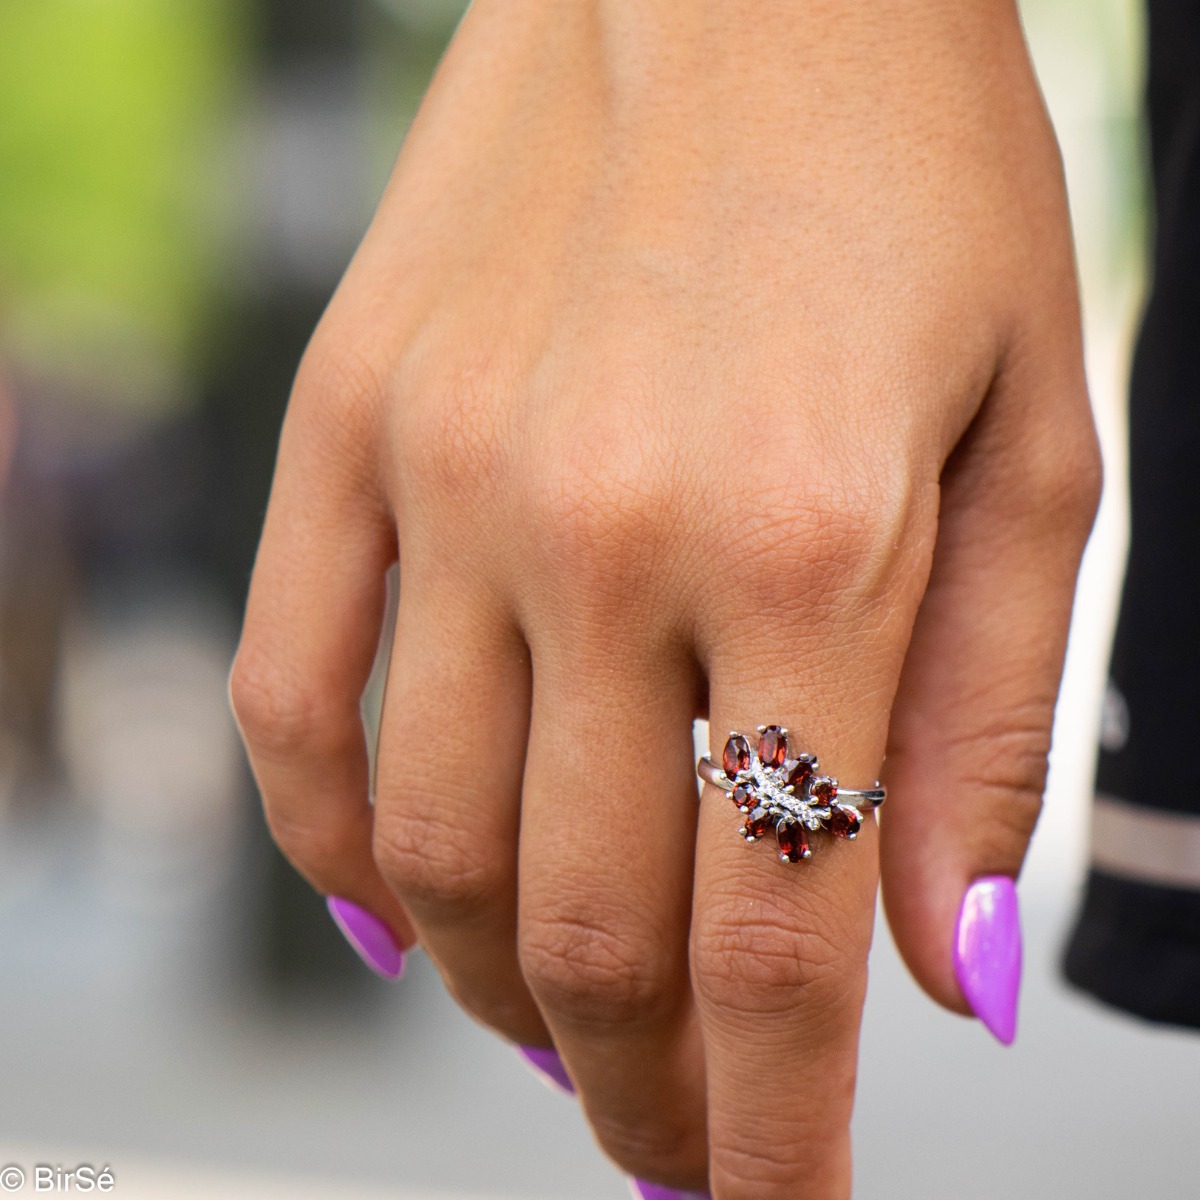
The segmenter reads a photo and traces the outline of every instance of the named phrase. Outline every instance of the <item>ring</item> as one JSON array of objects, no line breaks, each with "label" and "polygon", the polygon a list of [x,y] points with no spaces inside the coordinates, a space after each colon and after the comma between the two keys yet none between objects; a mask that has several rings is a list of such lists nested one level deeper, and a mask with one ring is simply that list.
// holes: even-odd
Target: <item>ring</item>
[{"label": "ring", "polygon": [[864,811],[876,808],[886,800],[886,788],[877,782],[873,788],[864,790],[841,788],[835,778],[818,774],[818,759],[808,752],[790,756],[787,728],[777,725],[758,726],[757,748],[752,749],[750,738],[737,731],[730,731],[718,766],[707,754],[696,764],[699,778],[726,791],[745,819],[739,833],[748,842],[758,841],[774,828],[781,860],[794,863],[812,857],[808,834],[825,828],[835,836],[853,841],[861,826]]}]

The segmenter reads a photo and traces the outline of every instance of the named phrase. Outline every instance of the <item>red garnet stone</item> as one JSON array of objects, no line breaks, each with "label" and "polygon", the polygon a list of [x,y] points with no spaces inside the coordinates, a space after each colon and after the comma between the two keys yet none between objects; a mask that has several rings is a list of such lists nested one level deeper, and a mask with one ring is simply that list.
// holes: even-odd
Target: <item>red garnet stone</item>
[{"label": "red garnet stone", "polygon": [[746,784],[739,784],[732,789],[730,796],[733,803],[740,811],[748,811],[756,804],[756,798],[754,790]]},{"label": "red garnet stone", "polygon": [[797,821],[785,818],[777,825],[777,839],[781,857],[793,863],[809,857],[811,853],[809,846],[806,826]]},{"label": "red garnet stone", "polygon": [[824,807],[832,804],[837,794],[837,783],[829,777],[819,777],[812,784],[810,790],[810,802],[817,806]]},{"label": "red garnet stone", "polygon": [[748,815],[741,831],[743,836],[748,840],[753,840],[763,837],[772,827],[773,819],[768,811],[762,808],[756,808]]},{"label": "red garnet stone", "polygon": [[829,822],[829,828],[835,836],[845,838],[852,838],[856,836],[861,826],[861,819],[859,813],[853,807],[838,805],[833,808]]},{"label": "red garnet stone", "polygon": [[812,775],[815,767],[815,761],[811,755],[801,755],[792,769],[788,776],[787,783],[792,785],[796,794],[800,794]]},{"label": "red garnet stone", "polygon": [[782,766],[787,756],[787,738],[781,727],[777,725],[770,725],[765,728],[760,736],[758,751],[759,759],[765,767],[778,768]]},{"label": "red garnet stone", "polygon": [[729,738],[725,745],[722,755],[722,766],[727,778],[735,779],[738,773],[747,769],[750,763],[750,748],[746,738],[740,735],[734,735]]}]

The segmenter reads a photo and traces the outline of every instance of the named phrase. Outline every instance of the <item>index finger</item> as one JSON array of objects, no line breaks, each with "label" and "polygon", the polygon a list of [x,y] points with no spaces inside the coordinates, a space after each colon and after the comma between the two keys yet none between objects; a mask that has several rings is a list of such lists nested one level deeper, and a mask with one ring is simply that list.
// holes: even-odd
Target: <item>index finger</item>
[{"label": "index finger", "polygon": [[[402,948],[416,941],[407,915],[380,875],[372,854],[374,812],[370,797],[367,745],[360,704],[380,640],[386,597],[386,571],[397,555],[396,534],[382,496],[355,462],[355,441],[367,444],[369,428],[337,420],[355,397],[298,383],[283,428],[279,458],[247,603],[243,632],[230,680],[231,699],[261,794],[268,824],[283,853],[318,891],[333,899],[332,915],[341,925],[348,914],[362,925],[347,936],[361,953],[362,937],[380,938],[384,957],[365,955],[377,970],[394,977],[402,959],[392,941]],[[391,936],[380,933],[374,922],[382,922]],[[356,907],[376,918],[353,916]]]}]

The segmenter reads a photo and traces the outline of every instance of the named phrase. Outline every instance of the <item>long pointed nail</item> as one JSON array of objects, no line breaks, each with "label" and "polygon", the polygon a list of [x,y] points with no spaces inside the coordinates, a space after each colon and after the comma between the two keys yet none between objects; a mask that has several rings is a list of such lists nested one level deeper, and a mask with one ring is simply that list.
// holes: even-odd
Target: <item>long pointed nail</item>
[{"label": "long pointed nail", "polygon": [[326,902],[328,911],[342,933],[368,967],[384,978],[391,980],[399,979],[405,969],[405,955],[387,926],[370,912],[344,898],[329,895]]},{"label": "long pointed nail", "polygon": [[534,1070],[542,1080],[554,1088],[570,1095],[574,1095],[575,1089],[556,1050],[552,1048],[518,1046],[517,1050],[520,1055]]},{"label": "long pointed nail", "polygon": [[1017,894],[1013,880],[1005,876],[988,876],[976,880],[964,893],[958,916],[953,955],[956,978],[969,1005],[989,1031],[1004,1045],[1010,1045],[1015,1039],[1018,997],[1022,967],[1022,945]]},{"label": "long pointed nail", "polygon": [[682,1191],[668,1188],[633,1178],[630,1182],[634,1196],[643,1200],[711,1200],[710,1192]]}]

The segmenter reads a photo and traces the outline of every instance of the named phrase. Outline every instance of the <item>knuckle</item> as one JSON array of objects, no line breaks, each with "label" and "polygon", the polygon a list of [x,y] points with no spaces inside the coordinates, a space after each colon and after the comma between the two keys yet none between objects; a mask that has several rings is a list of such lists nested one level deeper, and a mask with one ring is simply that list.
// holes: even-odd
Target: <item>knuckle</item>
[{"label": "knuckle", "polygon": [[605,919],[581,907],[559,905],[556,911],[545,911],[522,921],[519,936],[519,952],[522,969],[531,990],[544,1008],[574,1026],[608,1028],[649,1023],[663,1015],[672,998],[662,973],[663,951],[633,931],[637,925]]},{"label": "knuckle", "polygon": [[588,1113],[589,1122],[596,1140],[606,1155],[623,1171],[637,1178],[660,1180],[669,1185],[686,1188],[705,1178],[707,1173],[706,1140],[702,1132],[685,1126],[677,1115],[658,1109],[650,1114],[639,1108],[637,1112]]},{"label": "knuckle", "polygon": [[755,493],[755,509],[742,514],[739,552],[727,562],[735,573],[737,593],[759,613],[791,616],[799,605],[843,605],[857,596],[872,602],[896,575],[896,564],[911,552],[914,536],[923,531],[932,535],[936,510],[916,501],[912,483],[901,478],[893,480],[881,468],[877,475],[821,481],[788,479],[778,485],[777,495]]},{"label": "knuckle", "polygon": [[468,919],[490,909],[503,893],[506,876],[498,858],[478,854],[469,843],[478,843],[478,837],[430,812],[428,802],[414,796],[410,802],[391,793],[377,806],[373,838],[373,856],[383,878],[408,906],[418,911],[434,911],[454,919]]},{"label": "knuckle", "polygon": [[365,471],[374,472],[377,452],[377,438],[372,435],[389,398],[388,375],[376,350],[362,343],[329,331],[319,330],[304,355],[295,382],[290,406],[313,423],[317,442],[331,458],[360,466]]},{"label": "knuckle", "polygon": [[1029,713],[1008,714],[1004,720],[978,730],[960,739],[963,764],[962,782],[984,799],[994,801],[986,805],[992,819],[979,830],[979,836],[997,843],[989,851],[989,858],[1010,857],[1012,845],[1024,846],[1032,834],[1041,813],[1050,746],[1052,709],[1036,704]]},{"label": "knuckle", "polygon": [[1090,438],[1088,445],[1072,454],[1064,465],[1062,491],[1058,499],[1058,510],[1086,535],[1090,531],[1098,510],[1103,490],[1104,480],[1103,462],[1098,448]]},{"label": "knuckle", "polygon": [[1065,422],[1050,434],[1029,439],[1010,484],[1010,502],[1026,515],[1035,528],[1053,537],[1065,537],[1082,542],[1089,534],[1099,506],[1104,482],[1103,464],[1094,429],[1089,421],[1068,427]]},{"label": "knuckle", "polygon": [[495,493],[507,475],[509,455],[505,432],[506,394],[509,390],[492,364],[458,357],[435,374],[413,380],[397,416],[397,446],[402,473],[413,496],[440,500]]},{"label": "knuckle", "polygon": [[[770,1200],[775,1197],[784,1200],[795,1196],[797,1181],[805,1177],[808,1166],[805,1141],[798,1139],[761,1138],[750,1136],[736,1142],[731,1139],[713,1140],[711,1173],[714,1193],[732,1200]],[[822,1135],[827,1136],[829,1131],[823,1128]]]},{"label": "knuckle", "polygon": [[800,927],[795,917],[770,908],[765,900],[750,911],[707,912],[697,918],[693,933],[692,958],[695,991],[698,1001],[727,1020],[742,1018],[748,1013],[795,1018],[801,1007],[809,1021],[822,1025],[829,1014],[852,999],[858,972],[847,946],[856,946],[859,939],[841,928],[836,912],[825,913],[821,923]]},{"label": "knuckle", "polygon": [[645,445],[627,438],[591,438],[585,434],[555,457],[542,462],[530,473],[528,508],[541,546],[557,577],[564,579],[576,592],[605,594],[616,588],[626,597],[640,585],[649,586],[654,575],[664,570],[665,558],[658,553],[667,534],[678,538],[680,515],[687,507],[681,503],[682,484],[669,464],[655,462],[654,452]]},{"label": "knuckle", "polygon": [[927,728],[906,727],[888,744],[887,761],[895,766],[900,780],[914,779],[913,786],[929,786],[929,763],[939,763],[940,788],[961,797],[962,838],[973,858],[997,872],[1017,874],[1043,808],[1056,696],[1055,680],[1026,695],[1023,701],[997,709],[992,694],[1008,686],[1027,691],[1028,683],[1018,669],[1010,680],[998,669],[989,673],[980,690],[955,695],[955,711],[962,723],[944,721],[935,742],[929,742]]},{"label": "knuckle", "polygon": [[239,649],[232,668],[229,685],[230,704],[244,738],[251,747],[265,753],[285,755],[309,746],[328,729],[334,718],[321,698],[319,690],[305,685],[292,671],[255,645],[244,643]]}]

